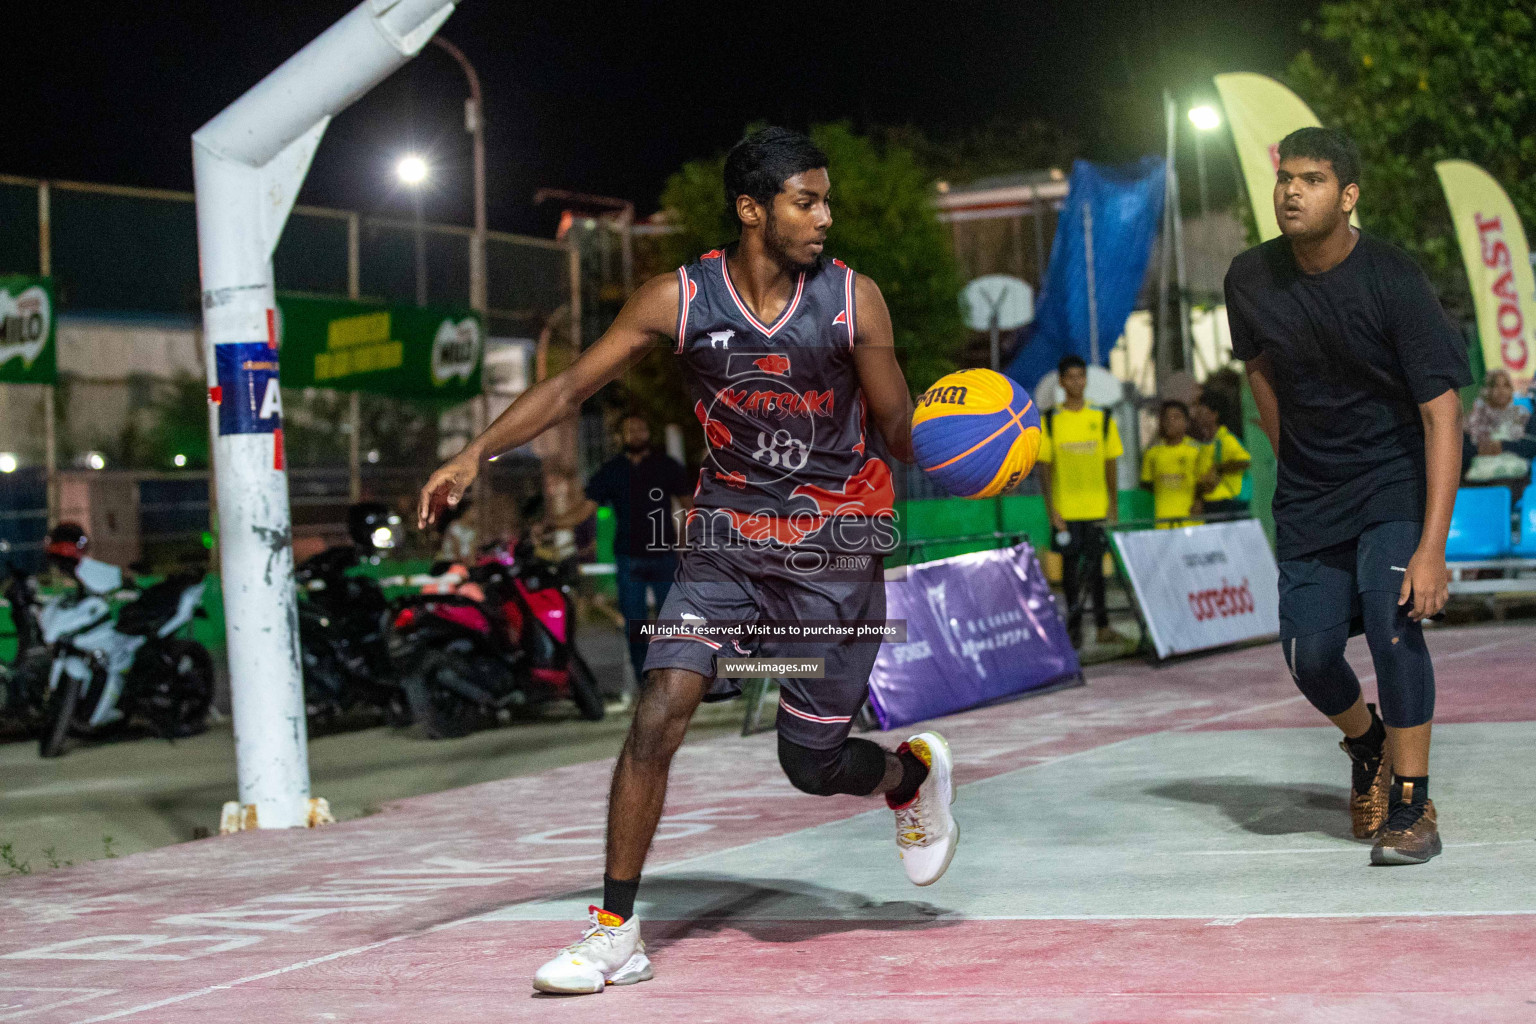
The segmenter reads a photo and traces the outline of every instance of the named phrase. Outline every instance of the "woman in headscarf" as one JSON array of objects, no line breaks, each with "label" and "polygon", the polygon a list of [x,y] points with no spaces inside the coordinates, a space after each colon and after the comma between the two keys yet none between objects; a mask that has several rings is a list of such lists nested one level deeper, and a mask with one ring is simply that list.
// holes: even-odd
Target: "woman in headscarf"
[{"label": "woman in headscarf", "polygon": [[1531,413],[1527,407],[1514,402],[1513,380],[1507,371],[1501,368],[1488,372],[1482,395],[1477,399],[1467,421],[1466,429],[1478,453],[1465,471],[1464,480],[1474,483],[1521,481],[1529,477],[1532,441],[1525,436]]}]

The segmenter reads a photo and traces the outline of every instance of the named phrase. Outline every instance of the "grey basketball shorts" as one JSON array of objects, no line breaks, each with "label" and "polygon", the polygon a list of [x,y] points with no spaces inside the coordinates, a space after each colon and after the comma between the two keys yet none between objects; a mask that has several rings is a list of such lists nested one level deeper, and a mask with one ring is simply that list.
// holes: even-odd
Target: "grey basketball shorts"
[{"label": "grey basketball shorts", "polygon": [[740,694],[740,679],[717,677],[716,661],[720,656],[824,660],[824,678],[781,678],[777,728],[783,738],[811,749],[834,749],[842,744],[867,697],[869,676],[880,647],[880,640],[845,636],[792,641],[753,637],[745,629],[725,637],[715,630],[726,624],[884,620],[885,612],[883,558],[878,555],[860,555],[834,573],[800,567],[778,546],[689,547],[681,553],[677,575],[657,619],[662,623],[696,622],[716,624],[706,635],[686,635],[651,639],[643,670],[678,668],[698,673],[714,681],[705,700],[724,700]]}]

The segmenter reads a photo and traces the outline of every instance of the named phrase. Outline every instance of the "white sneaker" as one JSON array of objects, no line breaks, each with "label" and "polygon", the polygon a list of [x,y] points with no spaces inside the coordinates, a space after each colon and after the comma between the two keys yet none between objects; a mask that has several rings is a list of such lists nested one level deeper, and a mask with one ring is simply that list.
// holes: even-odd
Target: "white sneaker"
[{"label": "white sneaker", "polygon": [[539,968],[533,979],[533,987],[540,992],[564,994],[588,994],[602,992],[607,985],[626,985],[652,979],[654,973],[640,937],[639,919],[632,915],[627,921],[595,906],[589,906],[589,925],[581,939]]},{"label": "white sneaker", "polygon": [[926,886],[936,882],[947,870],[958,844],[960,829],[950,810],[954,797],[951,754],[947,743],[939,733],[930,731],[913,736],[897,750],[907,749],[929,766],[929,774],[919,788],[917,795],[906,805],[894,808],[896,819],[896,841],[905,872],[914,885]]}]

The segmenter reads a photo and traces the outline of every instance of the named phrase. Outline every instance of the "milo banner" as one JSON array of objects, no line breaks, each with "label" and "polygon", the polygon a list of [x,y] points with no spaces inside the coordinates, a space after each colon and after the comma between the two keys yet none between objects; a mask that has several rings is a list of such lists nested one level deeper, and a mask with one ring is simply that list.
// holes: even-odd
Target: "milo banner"
[{"label": "milo banner", "polygon": [[[1279,162],[1278,145],[1285,136],[1300,128],[1320,125],[1318,118],[1294,92],[1273,79],[1253,72],[1216,75],[1214,80],[1223,105],[1238,155],[1261,241],[1278,237],[1280,232],[1273,208],[1273,191]],[[1352,214],[1352,222],[1358,226],[1358,218]]]},{"label": "milo banner", "polygon": [[1503,188],[1485,170],[1465,160],[1446,160],[1435,165],[1448,202],[1475,303],[1477,322],[1486,368],[1505,368],[1519,385],[1533,377],[1533,356],[1536,352],[1536,292],[1526,235],[1516,212]]},{"label": "milo banner", "polygon": [[1028,542],[1011,548],[974,553],[915,565],[895,571],[901,578],[886,582],[887,621],[906,621],[906,643],[883,643],[870,676],[870,702],[883,730],[978,706],[1080,676],[1080,667],[1046,579]]},{"label": "milo banner", "polygon": [[320,388],[371,393],[433,406],[460,404],[480,394],[485,332],[480,316],[466,309],[449,307],[381,306],[341,300],[278,296],[278,334],[281,351],[281,385],[288,388]]},{"label": "milo banner", "polygon": [[1250,519],[1170,529],[1113,532],[1113,541],[1128,576],[1159,659],[1278,634],[1278,569],[1260,522]]},{"label": "milo banner", "polygon": [[52,279],[44,277],[0,276],[0,382],[53,385],[57,381],[56,336]]}]

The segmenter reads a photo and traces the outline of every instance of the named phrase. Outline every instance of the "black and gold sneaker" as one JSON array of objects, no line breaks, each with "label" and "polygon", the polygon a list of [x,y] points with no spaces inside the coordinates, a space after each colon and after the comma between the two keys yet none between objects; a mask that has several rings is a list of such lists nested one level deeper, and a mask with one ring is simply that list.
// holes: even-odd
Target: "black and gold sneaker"
[{"label": "black and gold sneaker", "polygon": [[1433,802],[1430,798],[1414,804],[1411,781],[1402,784],[1403,792],[1392,806],[1386,822],[1371,852],[1371,864],[1376,865],[1408,865],[1424,863],[1442,852],[1442,843],[1438,831],[1437,813]]},{"label": "black and gold sneaker", "polygon": [[[1352,776],[1350,810],[1353,835],[1357,838],[1376,838],[1387,818],[1392,769],[1384,744],[1374,750],[1357,740],[1346,739],[1340,741],[1340,747],[1352,759]],[[1374,724],[1377,719],[1376,706],[1368,703]]]}]

